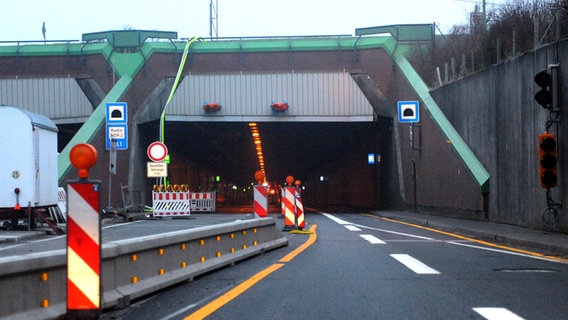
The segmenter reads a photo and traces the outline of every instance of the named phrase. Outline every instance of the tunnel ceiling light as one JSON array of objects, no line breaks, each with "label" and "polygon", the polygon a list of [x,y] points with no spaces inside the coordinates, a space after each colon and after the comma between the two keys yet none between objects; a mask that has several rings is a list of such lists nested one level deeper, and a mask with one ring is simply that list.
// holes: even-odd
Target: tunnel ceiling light
[{"label": "tunnel ceiling light", "polygon": [[259,163],[259,169],[265,173],[265,183],[267,179],[266,176],[264,159],[262,151],[262,145],[259,131],[256,123],[255,122],[251,122],[248,124],[251,131],[251,133],[257,154],[257,156]]}]

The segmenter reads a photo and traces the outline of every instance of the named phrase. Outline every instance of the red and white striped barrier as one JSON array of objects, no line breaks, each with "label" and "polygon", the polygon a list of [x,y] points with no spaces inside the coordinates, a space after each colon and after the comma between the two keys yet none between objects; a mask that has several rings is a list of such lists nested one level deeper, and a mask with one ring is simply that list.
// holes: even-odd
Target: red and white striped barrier
[{"label": "red and white striped barrier", "polygon": [[216,209],[216,192],[189,192],[190,202],[190,208],[192,212],[214,212]]},{"label": "red and white striped barrier", "polygon": [[58,206],[61,212],[64,216],[67,214],[67,195],[65,189],[61,187],[59,187],[58,192]]},{"label": "red and white striped barrier", "polygon": [[284,226],[283,230],[290,230],[295,229],[295,187],[285,187],[281,190],[284,194],[283,198],[285,211],[284,216],[285,221],[284,222]]},{"label": "red and white striped barrier", "polygon": [[285,190],[283,187],[281,190],[281,196],[280,200],[281,206],[281,213],[284,217],[285,215]]},{"label": "red and white striped barrier", "polygon": [[268,209],[267,186],[261,185],[254,185],[254,201],[253,205],[255,214],[260,217],[267,217],[268,213]]},{"label": "red and white striped barrier", "polygon": [[153,216],[164,217],[186,216],[190,216],[190,198],[188,192],[178,192],[174,191],[170,192],[160,192],[152,191],[153,205]]},{"label": "red and white striped barrier", "polygon": [[67,254],[68,271],[67,278],[67,306],[68,314],[75,315],[79,318],[86,318],[100,314],[101,298],[100,288],[101,284],[100,277],[101,263],[99,201],[99,183],[92,183],[86,180],[68,183],[68,206],[67,215],[68,219]]},{"label": "red and white striped barrier", "polygon": [[301,230],[305,227],[305,222],[303,205],[301,196],[301,192],[299,188],[295,188],[295,194],[296,214],[296,223],[297,223],[296,227]]}]

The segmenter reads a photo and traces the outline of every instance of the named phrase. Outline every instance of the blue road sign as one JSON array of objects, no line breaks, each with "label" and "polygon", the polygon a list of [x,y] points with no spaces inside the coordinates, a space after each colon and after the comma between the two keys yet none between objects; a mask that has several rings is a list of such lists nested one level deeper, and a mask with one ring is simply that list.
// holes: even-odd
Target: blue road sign
[{"label": "blue road sign", "polygon": [[418,101],[398,101],[398,119],[399,123],[415,123],[420,121],[419,116],[419,105]]},{"label": "blue road sign", "polygon": [[126,102],[110,102],[106,104],[106,124],[115,123],[127,123],[127,106]]},{"label": "blue road sign", "polygon": [[106,149],[110,151],[111,145],[111,140],[113,139],[117,141],[117,150],[128,150],[128,128],[127,124],[106,124]]}]

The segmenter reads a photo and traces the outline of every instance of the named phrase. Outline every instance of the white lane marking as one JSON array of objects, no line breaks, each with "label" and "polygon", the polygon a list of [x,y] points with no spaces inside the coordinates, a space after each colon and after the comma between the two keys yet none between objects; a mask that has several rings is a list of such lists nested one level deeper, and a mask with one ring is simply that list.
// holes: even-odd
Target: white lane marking
[{"label": "white lane marking", "polygon": [[[496,252],[511,255],[515,255],[525,257],[532,259],[540,260],[557,263],[564,264],[568,264],[566,261],[561,261],[544,257],[537,256],[504,250],[480,246],[466,243],[472,243],[468,240],[439,240],[432,238],[420,236],[388,230],[377,228],[370,227],[358,224],[354,224],[338,218],[330,214],[321,212],[320,213],[329,218],[343,225],[349,224],[357,226],[361,228],[383,232],[398,235],[435,242],[441,242],[455,245],[468,247],[483,250]],[[404,240],[388,240],[388,242],[402,241]]]},{"label": "white lane marking", "polygon": [[346,228],[351,231],[361,231],[361,229],[355,226],[351,225],[345,225]]},{"label": "white lane marking", "polygon": [[385,244],[387,243],[379,239],[372,235],[368,234],[360,234],[361,237],[366,240],[372,244]]},{"label": "white lane marking", "polygon": [[102,229],[108,229],[118,227],[135,224],[140,223],[142,223],[143,220],[136,220],[131,222],[127,222],[119,223],[102,227]]},{"label": "white lane marking", "polygon": [[471,244],[461,243],[457,241],[445,241],[446,243],[455,245],[460,246],[472,248],[482,250],[500,253],[511,255],[519,256],[528,258],[550,262],[565,264],[568,264],[568,262],[551,259],[544,256],[535,256],[527,254],[516,252],[509,251],[502,249],[497,249],[488,247],[484,247],[476,245]]},{"label": "white lane marking", "polygon": [[350,224],[352,224],[346,221],[336,217],[330,214],[326,213],[322,213],[323,215],[336,222],[342,225]]},{"label": "white lane marking", "polygon": [[419,239],[430,241],[440,241],[438,240],[432,238],[415,235],[406,233],[398,232],[390,230],[383,229],[370,227],[362,225],[356,224],[352,224],[361,228],[378,231],[397,235],[409,237]]},{"label": "white lane marking", "polygon": [[404,233],[388,230],[377,228],[370,227],[358,224],[351,223],[347,221],[343,220],[332,215],[327,213],[320,212],[321,214],[338,223],[342,225],[353,225],[358,227],[361,228],[378,231],[397,235],[420,239],[432,241],[438,241],[432,238],[420,236]]},{"label": "white lane marking", "polygon": [[436,270],[429,267],[420,261],[406,254],[391,254],[390,256],[397,260],[413,271],[418,274],[441,274]]},{"label": "white lane marking", "polygon": [[491,307],[493,308],[473,308],[473,310],[485,318],[489,320],[522,320],[525,319],[521,317],[512,312],[507,309],[503,308],[495,308]]},{"label": "white lane marking", "polygon": [[61,235],[63,236],[58,236],[51,238],[48,239],[34,240],[27,242],[9,246],[8,247],[0,248],[0,251],[9,249],[26,245],[30,244],[34,244],[48,241],[55,240],[60,238],[64,238],[67,236],[65,235]]}]

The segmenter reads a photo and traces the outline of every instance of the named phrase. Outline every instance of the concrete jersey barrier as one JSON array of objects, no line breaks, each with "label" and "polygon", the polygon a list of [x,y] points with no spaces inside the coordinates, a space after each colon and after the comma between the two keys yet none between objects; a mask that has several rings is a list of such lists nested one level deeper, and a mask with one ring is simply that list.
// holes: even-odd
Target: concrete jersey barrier
[{"label": "concrete jersey barrier", "polygon": [[[132,300],[180,282],[190,280],[199,275],[267,251],[288,245],[288,241],[278,229],[273,218],[260,218],[226,223],[111,242],[102,245],[102,272],[101,287],[103,308],[120,307],[127,307]],[[0,287],[5,289],[0,290],[0,319],[55,319],[66,313],[66,288],[67,282],[66,249],[0,258]]]}]

